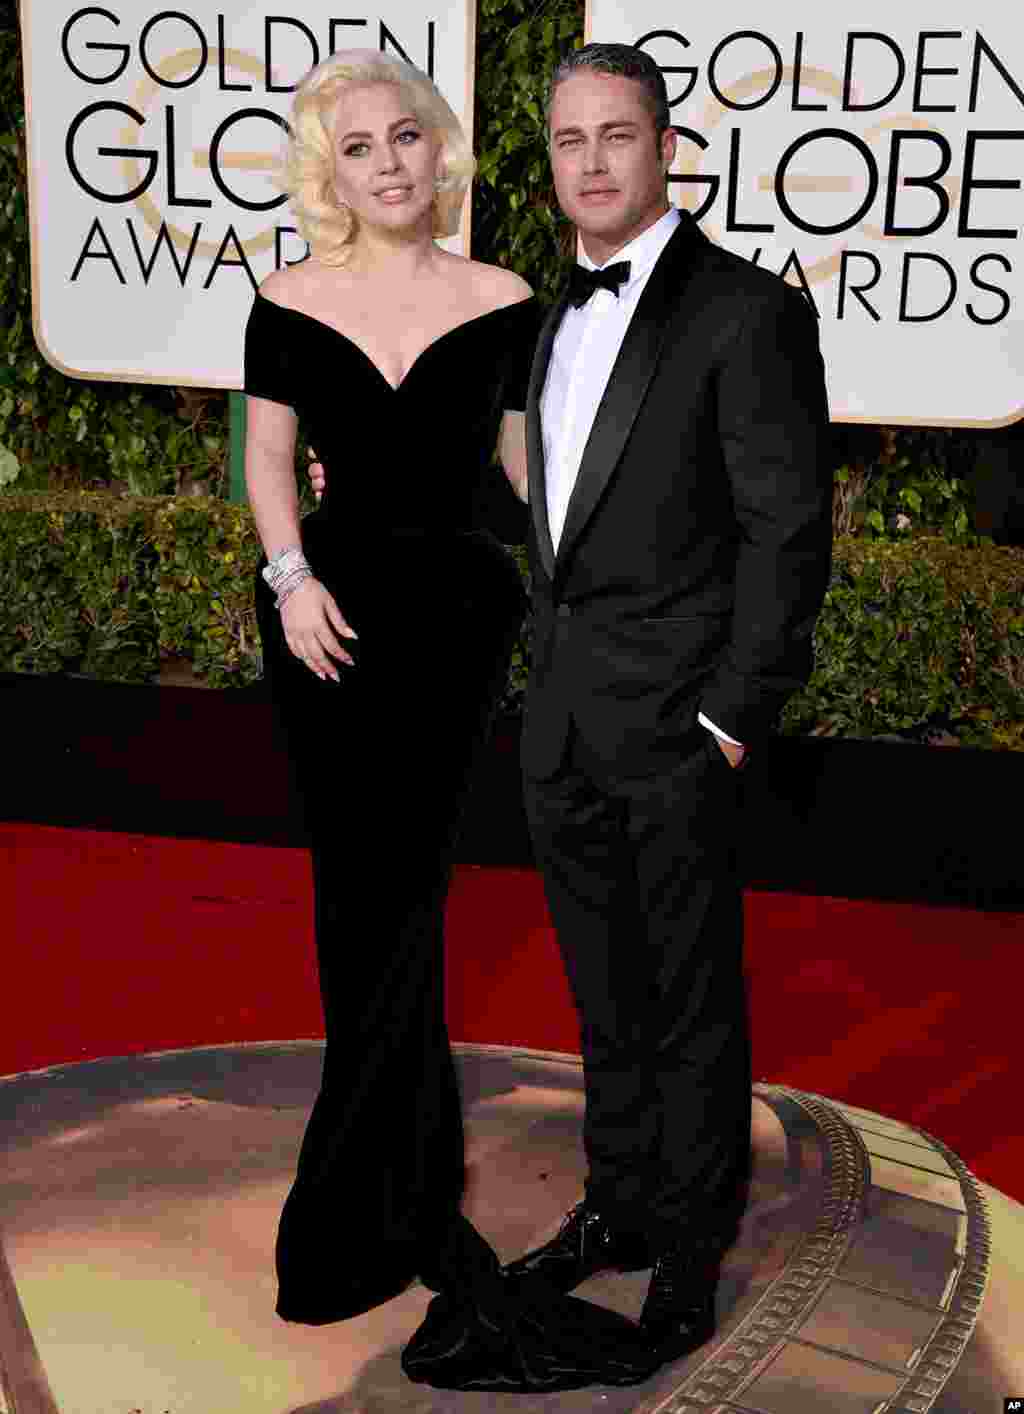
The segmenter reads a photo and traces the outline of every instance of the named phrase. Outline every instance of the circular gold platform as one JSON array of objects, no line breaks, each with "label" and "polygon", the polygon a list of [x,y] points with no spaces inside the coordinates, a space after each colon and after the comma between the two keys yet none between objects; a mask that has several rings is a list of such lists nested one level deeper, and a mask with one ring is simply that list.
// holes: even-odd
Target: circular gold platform
[{"label": "circular gold platform", "polygon": [[[749,1206],[718,1291],[719,1331],[713,1343],[636,1389],[588,1389],[548,1396],[448,1393],[411,1385],[399,1370],[400,1349],[421,1319],[430,1294],[419,1286],[359,1319],[319,1329],[286,1325],[275,1318],[272,1252],[276,1221],[319,1076],[322,1047],[306,1042],[211,1048],[69,1066],[0,1081],[0,1240],[0,1414],[427,1414],[431,1411],[607,1410],[611,1414],[883,1414],[982,1414],[1024,1388],[1018,1313],[1024,1308],[1024,1208],[979,1185],[942,1143],[907,1125],[814,1095],[763,1084],[755,1088],[753,1181]],[[457,1046],[467,1122],[468,1213],[506,1261],[554,1231],[582,1188],[582,1072],[575,1058],[494,1047]],[[595,1277],[578,1292],[634,1316],[643,1302],[647,1273]]]}]

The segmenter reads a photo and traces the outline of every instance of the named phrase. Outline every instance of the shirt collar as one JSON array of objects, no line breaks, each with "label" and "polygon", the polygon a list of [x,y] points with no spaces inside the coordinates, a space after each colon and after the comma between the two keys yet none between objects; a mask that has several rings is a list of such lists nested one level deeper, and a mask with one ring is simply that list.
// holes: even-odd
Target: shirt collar
[{"label": "shirt collar", "polygon": [[[680,212],[673,206],[664,216],[610,258],[606,265],[629,260],[631,268],[629,281],[621,287],[625,292],[639,280],[646,276],[658,260],[681,221]],[[589,259],[585,250],[580,250],[580,264],[591,270],[602,268]]]}]

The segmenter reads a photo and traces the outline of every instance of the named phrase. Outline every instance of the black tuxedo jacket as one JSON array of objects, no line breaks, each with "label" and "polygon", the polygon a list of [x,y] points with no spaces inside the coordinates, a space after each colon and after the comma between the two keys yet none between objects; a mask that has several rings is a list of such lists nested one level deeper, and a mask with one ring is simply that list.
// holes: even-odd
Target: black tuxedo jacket
[{"label": "black tuxedo jacket", "polygon": [[693,743],[699,709],[737,741],[751,743],[771,729],[787,697],[806,680],[812,666],[812,631],[828,580],[831,545],[832,460],[828,409],[816,317],[806,298],[779,278],[712,244],[686,213],[643,290],[593,426],[556,556],[548,527],[540,404],[554,338],[568,301],[557,302],[539,336],[527,402],[534,648],[524,711],[523,767],[539,780],[557,770],[572,717],[587,745],[603,762],[624,773],[647,773]]}]

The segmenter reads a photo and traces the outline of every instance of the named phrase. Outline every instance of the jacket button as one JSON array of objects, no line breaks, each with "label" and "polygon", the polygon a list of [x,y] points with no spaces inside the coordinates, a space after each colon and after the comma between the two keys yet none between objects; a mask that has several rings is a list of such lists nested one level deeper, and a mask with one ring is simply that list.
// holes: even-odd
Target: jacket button
[{"label": "jacket button", "polygon": [[571,617],[572,609],[570,605],[565,603],[559,604],[557,612],[559,617],[566,618]]}]

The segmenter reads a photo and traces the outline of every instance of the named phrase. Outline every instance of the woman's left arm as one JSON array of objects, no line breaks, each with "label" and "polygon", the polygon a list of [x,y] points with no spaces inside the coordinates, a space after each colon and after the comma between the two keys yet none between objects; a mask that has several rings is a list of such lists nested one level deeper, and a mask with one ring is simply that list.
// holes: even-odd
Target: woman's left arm
[{"label": "woman's left arm", "polygon": [[498,451],[505,473],[517,497],[524,503],[528,502],[528,484],[525,424],[525,412],[506,410],[503,416],[499,438]]}]

